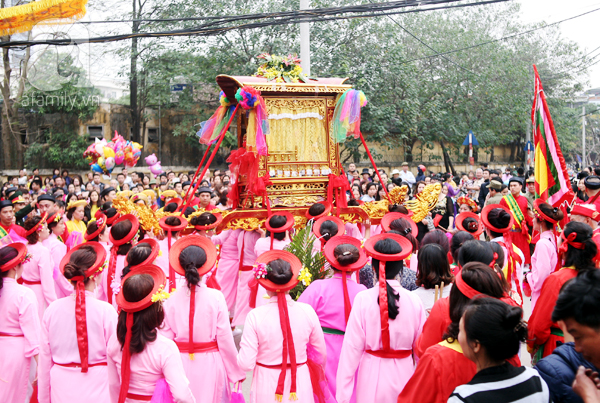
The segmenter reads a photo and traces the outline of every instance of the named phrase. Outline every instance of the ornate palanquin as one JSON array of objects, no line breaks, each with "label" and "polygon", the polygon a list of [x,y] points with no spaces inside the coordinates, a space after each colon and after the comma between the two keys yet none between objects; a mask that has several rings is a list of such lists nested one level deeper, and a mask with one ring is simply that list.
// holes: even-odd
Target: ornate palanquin
[{"label": "ornate palanquin", "polygon": [[[294,215],[297,229],[306,225],[305,212],[313,203],[333,199],[332,190],[339,185],[339,179],[345,181],[340,163],[338,144],[333,138],[332,123],[337,101],[341,104],[351,86],[345,83],[347,78],[328,78],[310,79],[306,82],[288,83],[270,81],[261,77],[233,76],[220,75],[216,79],[226,98],[235,102],[237,90],[249,86],[259,91],[264,100],[270,131],[266,136],[267,153],[253,160],[254,172],[248,170],[254,179],[249,182],[248,175],[241,170],[235,184],[237,192],[233,209],[223,213],[223,220],[218,229],[234,229],[255,230],[263,225],[269,214],[263,196],[267,198],[272,213],[287,211]],[[442,186],[438,184],[429,184],[414,200],[406,201],[407,186],[392,189],[388,198],[380,201],[363,203],[359,206],[340,207],[336,201],[333,213],[346,222],[378,224],[388,210],[389,203],[405,205],[413,214],[413,219],[417,222],[424,218],[437,202]],[[254,132],[253,120],[248,118],[248,112],[240,108],[235,116],[230,117],[236,121],[238,144],[241,151],[246,143],[246,129],[250,121],[250,133]],[[256,177],[259,181],[268,178],[266,187],[262,187],[260,197],[254,196],[246,189],[257,186]],[[330,179],[337,181],[338,185],[330,185]],[[238,156],[243,154],[236,154],[238,166],[241,161]]]},{"label": "ornate palanquin", "polygon": [[[243,86],[250,86],[259,89],[266,105],[270,132],[266,137],[268,148],[268,156],[260,156],[258,177],[268,175],[273,184],[267,187],[267,195],[272,209],[289,211],[296,216],[297,221],[304,216],[304,212],[311,204],[327,199],[328,174],[340,175],[339,146],[331,137],[331,125],[337,97],[352,87],[346,83],[347,78],[321,78],[304,83],[278,83],[259,77],[248,77],[219,75],[216,80],[218,84],[229,99],[234,99],[236,91]],[[233,212],[227,215],[222,225],[229,228],[242,228],[242,222],[249,223],[252,216],[256,219],[265,218],[267,214],[262,198],[254,198],[246,193],[247,179],[243,175],[235,186],[240,186],[240,201]],[[245,111],[239,111],[237,117],[238,146],[243,147],[247,122]],[[359,207],[349,207],[347,213],[355,220],[361,220],[368,217]]]}]

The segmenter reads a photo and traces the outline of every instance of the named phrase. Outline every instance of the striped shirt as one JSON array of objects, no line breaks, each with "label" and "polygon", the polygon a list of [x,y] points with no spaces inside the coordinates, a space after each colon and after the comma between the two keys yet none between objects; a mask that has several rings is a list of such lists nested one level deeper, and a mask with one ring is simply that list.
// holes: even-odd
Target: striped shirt
[{"label": "striped shirt", "polygon": [[503,403],[516,402],[539,403],[550,403],[549,390],[545,382],[534,369],[523,367],[513,367],[509,362],[499,366],[488,368],[478,372],[468,384],[458,386],[454,391],[448,400],[448,403]]}]

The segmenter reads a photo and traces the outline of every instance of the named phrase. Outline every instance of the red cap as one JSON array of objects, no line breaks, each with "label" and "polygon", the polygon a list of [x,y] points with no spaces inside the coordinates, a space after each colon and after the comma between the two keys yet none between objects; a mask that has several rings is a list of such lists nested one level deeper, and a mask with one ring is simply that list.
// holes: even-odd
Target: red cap
[{"label": "red cap", "polygon": [[105,264],[106,258],[107,253],[105,248],[98,242],[86,242],[78,245],[68,251],[66,255],[61,259],[59,267],[61,272],[64,276],[64,268],[67,263],[69,263],[71,257],[73,253],[83,248],[89,247],[93,248],[93,249],[96,254],[96,259],[93,265],[88,268],[85,272],[85,277],[89,277],[93,275]]},{"label": "red cap", "polygon": [[470,198],[466,196],[462,196],[458,198],[457,199],[456,201],[460,208],[461,203],[462,204],[466,204],[470,206],[472,211],[475,212],[477,212],[478,208],[478,206],[476,202]]},{"label": "red cap", "polygon": [[[165,232],[167,232],[171,231],[172,232],[181,231],[187,228],[189,222],[185,219],[183,215],[179,214],[175,215],[171,215],[160,218],[159,225]],[[175,226],[167,224],[166,219],[170,217],[174,216],[180,219],[181,223],[180,225]]]},{"label": "red cap", "polygon": [[382,228],[385,232],[389,232],[391,229],[390,227],[391,223],[397,219],[404,219],[410,223],[411,229],[411,234],[416,238],[418,234],[418,228],[416,224],[409,215],[404,214],[397,212],[393,212],[389,213],[386,213],[381,220],[380,224]]},{"label": "red cap", "polygon": [[[286,212],[275,212],[266,220],[265,225],[266,229],[272,233],[281,233],[289,230],[295,225],[295,220],[293,216],[289,212],[285,211]],[[271,227],[269,220],[273,217],[278,215],[286,217],[286,223],[283,227],[275,228]]]},{"label": "red cap", "polygon": [[27,253],[27,249],[26,245],[20,242],[14,242],[16,243],[11,243],[3,247],[4,248],[9,247],[14,248],[17,252],[17,256],[4,264],[4,265],[0,266],[0,272],[4,272],[14,268],[23,262],[26,257]]},{"label": "red cap", "polygon": [[[114,222],[113,226],[109,235],[110,242],[115,246],[120,246],[125,244],[131,241],[136,235],[138,231],[139,227],[139,220],[135,215],[131,214],[127,214],[122,216]],[[131,221],[132,227],[130,231],[123,239],[117,240],[113,238],[112,230],[116,224],[125,221]]]},{"label": "red cap", "polygon": [[206,231],[211,230],[215,228],[223,221],[223,217],[220,213],[216,213],[208,212],[208,213],[213,215],[216,217],[216,221],[214,223],[207,225],[204,226],[200,225],[195,225],[195,229],[199,231],[201,230],[205,230]]},{"label": "red cap", "polygon": [[174,243],[169,253],[169,260],[170,264],[177,273],[185,277],[185,270],[181,265],[179,261],[179,256],[183,250],[190,246],[197,246],[204,250],[206,257],[206,262],[201,267],[197,268],[198,274],[201,276],[209,272],[214,266],[217,259],[217,252],[213,243],[206,237],[198,235],[190,235],[181,238]]},{"label": "red cap", "polygon": [[591,218],[596,221],[600,221],[600,212],[591,209],[582,205],[576,204],[571,211],[571,215],[579,215]]},{"label": "red cap", "polygon": [[25,233],[25,237],[26,237],[32,234],[39,229],[44,223],[45,225],[48,216],[48,212],[44,212],[44,213],[41,217],[40,221]]},{"label": "red cap", "polygon": [[323,213],[316,216],[313,216],[309,214],[308,209],[305,213],[306,218],[310,220],[311,219],[317,220],[318,219],[325,216],[329,215],[332,209],[332,207],[331,203],[327,201],[322,201],[324,202],[319,202],[319,204],[323,204],[325,206],[325,210]]},{"label": "red cap", "polygon": [[[107,224],[107,220],[106,216],[102,213],[94,215],[96,216],[96,220],[95,221],[97,226],[97,230],[90,234],[87,233],[87,230],[84,235],[85,241],[89,241],[95,238],[106,228]],[[101,211],[99,209],[99,211],[97,213]]]},{"label": "red cap", "polygon": [[132,271],[135,267],[141,266],[154,264],[153,263],[154,261],[157,257],[160,251],[160,246],[156,240],[154,239],[148,238],[150,239],[145,239],[137,243],[135,247],[137,247],[142,244],[146,244],[150,245],[151,249],[151,253],[150,254],[144,261],[137,265],[131,267]]},{"label": "red cap", "polygon": [[323,236],[320,232],[320,228],[322,224],[326,221],[331,221],[335,223],[338,228],[337,234],[329,238],[331,239],[336,236],[344,235],[345,231],[345,225],[343,221],[337,217],[333,216],[323,216],[317,220],[314,224],[312,228],[313,233],[317,238],[321,238]]},{"label": "red cap", "polygon": [[[484,229],[483,225],[478,215],[472,212],[464,212],[459,214],[456,218],[456,222],[455,224],[458,230],[467,232],[472,234],[476,240],[478,239]],[[477,223],[476,228],[465,228],[463,223],[466,218],[473,218]]]},{"label": "red cap", "polygon": [[[340,271],[348,271],[350,272],[362,269],[368,262],[368,258],[359,240],[350,236],[342,235],[344,236],[337,236],[331,239],[324,247],[324,256],[331,266]],[[355,246],[359,251],[359,258],[356,263],[344,266],[339,264],[334,254],[334,250],[338,245],[349,244]]]},{"label": "red cap", "polygon": [[[500,233],[505,233],[509,232],[514,224],[514,220],[509,210],[505,207],[499,204],[492,204],[485,206],[482,210],[481,215],[481,219],[485,227],[495,232]],[[510,221],[509,225],[505,228],[497,228],[490,224],[488,217],[489,213],[493,210],[498,208],[503,210],[510,215]]]},{"label": "red cap", "polygon": [[285,284],[276,284],[265,278],[258,279],[258,283],[263,286],[266,290],[279,293],[288,291],[294,288],[298,283],[298,277],[302,267],[300,260],[295,255],[290,252],[282,250],[271,250],[261,254],[257,259],[255,263],[257,264],[262,263],[268,264],[272,261],[280,259],[284,260],[290,264],[293,275],[289,282]]}]

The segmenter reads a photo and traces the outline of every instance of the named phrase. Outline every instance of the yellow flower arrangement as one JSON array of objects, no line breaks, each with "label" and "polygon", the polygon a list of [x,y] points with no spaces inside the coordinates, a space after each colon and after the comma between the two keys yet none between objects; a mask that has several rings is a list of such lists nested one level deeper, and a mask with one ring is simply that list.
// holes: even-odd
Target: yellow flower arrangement
[{"label": "yellow flower arrangement", "polygon": [[309,270],[305,267],[303,267],[299,274],[298,279],[298,280],[302,282],[304,286],[309,286],[312,280],[312,275]]},{"label": "yellow flower arrangement", "polygon": [[163,286],[162,284],[156,293],[152,295],[151,300],[153,303],[159,301],[163,301],[169,298],[170,296],[169,292],[165,291]]},{"label": "yellow flower arrangement", "polygon": [[258,67],[257,72],[255,76],[264,78],[271,81],[290,83],[307,82],[308,78],[303,73],[302,67],[300,65],[300,60],[297,55],[288,54],[287,56],[271,55],[267,53],[263,53],[257,57],[266,61]]}]

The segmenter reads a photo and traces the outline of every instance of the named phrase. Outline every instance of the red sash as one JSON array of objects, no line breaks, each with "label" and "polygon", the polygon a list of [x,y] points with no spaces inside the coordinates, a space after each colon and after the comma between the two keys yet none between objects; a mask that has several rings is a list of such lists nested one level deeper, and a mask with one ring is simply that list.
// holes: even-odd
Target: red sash
[{"label": "red sash", "polygon": [[412,354],[412,349],[410,350],[387,350],[389,351],[381,350],[366,350],[366,354],[367,353],[376,357],[387,359],[398,359],[410,357]]},{"label": "red sash", "polygon": [[[219,351],[217,341],[211,341],[213,342],[193,343],[194,352],[215,352]],[[175,342],[181,353],[188,353],[190,350],[190,345],[189,341],[177,341]]]}]

